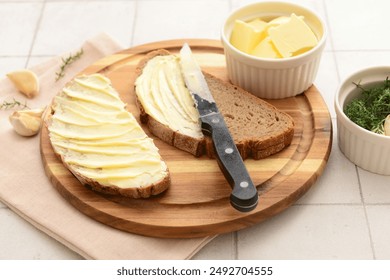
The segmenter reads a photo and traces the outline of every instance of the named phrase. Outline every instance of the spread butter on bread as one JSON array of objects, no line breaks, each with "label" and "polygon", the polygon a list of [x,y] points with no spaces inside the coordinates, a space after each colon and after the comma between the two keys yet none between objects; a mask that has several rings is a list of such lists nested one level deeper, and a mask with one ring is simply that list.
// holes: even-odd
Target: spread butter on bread
[{"label": "spread butter on bread", "polygon": [[[135,92],[142,122],[147,124],[150,131],[156,136],[165,142],[196,156],[206,154],[210,157],[214,157],[215,153],[211,138],[202,134],[199,116],[190,93],[186,87],[180,66],[180,57],[171,53],[164,49],[149,52],[139,63],[136,70]],[[243,159],[250,157],[257,159],[265,158],[282,150],[291,143],[294,133],[294,123],[292,118],[287,114],[279,110],[267,102],[251,94],[240,88],[222,80],[208,73],[203,72],[210,90],[219,109],[222,114]]]},{"label": "spread butter on bread", "polygon": [[170,177],[167,165],[162,159],[152,139],[147,136],[132,114],[125,109],[126,105],[122,101],[108,78],[100,74],[78,76],[67,84],[59,94],[54,98],[52,106],[52,113],[46,121],[48,127],[50,141],[54,151],[61,159],[63,163],[83,185],[88,185],[93,189],[104,193],[113,194],[136,198],[144,198],[161,193],[170,186]]}]

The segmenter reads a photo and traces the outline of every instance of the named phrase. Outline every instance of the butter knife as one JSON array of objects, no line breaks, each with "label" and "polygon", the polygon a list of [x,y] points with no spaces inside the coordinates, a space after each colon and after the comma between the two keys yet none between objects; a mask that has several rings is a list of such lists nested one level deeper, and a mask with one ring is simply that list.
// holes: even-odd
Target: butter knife
[{"label": "butter knife", "polygon": [[186,85],[192,95],[196,107],[199,112],[202,130],[205,135],[211,136],[217,156],[217,160],[220,168],[232,189],[230,200],[232,206],[236,209],[242,212],[248,212],[254,209],[258,203],[258,192],[252,181],[244,163],[222,116],[208,87],[207,83],[199,66],[193,56],[189,45],[185,43],[180,51],[180,64]]}]

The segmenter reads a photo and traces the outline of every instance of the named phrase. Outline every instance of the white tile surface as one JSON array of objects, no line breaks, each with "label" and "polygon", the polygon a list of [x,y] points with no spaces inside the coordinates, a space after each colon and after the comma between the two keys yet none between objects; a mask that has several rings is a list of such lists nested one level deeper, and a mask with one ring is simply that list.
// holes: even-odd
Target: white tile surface
[{"label": "white tile surface", "polygon": [[238,246],[239,250],[238,255],[238,259],[372,259],[373,255],[370,244],[369,234],[363,207],[351,205],[306,205],[304,206],[293,206],[287,211],[263,223],[248,229],[243,230],[238,233]]},{"label": "white tile surface", "polygon": [[23,57],[0,57],[0,77],[2,77],[6,75],[8,73],[13,71],[17,69],[22,69],[26,67],[27,56]]},{"label": "white tile surface", "polygon": [[106,32],[120,43],[129,48],[132,36],[135,8],[135,1],[67,1],[65,2],[49,2],[45,4],[40,27],[37,33],[36,40],[32,51],[32,55],[57,55],[76,48],[82,44],[86,39],[102,32]]},{"label": "white tile surface", "polygon": [[[324,9],[322,0],[291,0],[289,1],[285,1],[287,2],[296,3],[294,4],[302,5],[316,11],[316,12],[321,13],[321,17],[325,18]],[[232,8],[235,9],[240,7],[246,5],[257,2],[261,2],[257,0],[232,0]]]},{"label": "white tile surface", "polygon": [[228,14],[229,10],[229,2],[221,0],[192,0],[183,1],[177,0],[161,1],[139,1],[137,9],[136,26],[134,32],[133,45],[165,40],[181,38],[203,38],[220,39],[221,26],[224,19]]},{"label": "white tile surface", "polygon": [[390,46],[387,34],[389,25],[384,21],[381,20],[388,17],[388,0],[377,0],[373,1],[361,0],[347,1],[331,0],[324,1],[326,8],[329,25],[332,33],[334,50],[389,50]]},{"label": "white tile surface", "polygon": [[390,260],[390,234],[389,236],[390,228],[390,205],[371,205],[367,207],[367,216],[369,221],[371,234],[372,236],[375,255],[377,259],[383,259]]},{"label": "white tile surface", "polygon": [[41,12],[42,6],[42,2],[30,2],[10,3],[8,2],[1,5],[0,14],[0,36],[1,40],[0,49],[0,55],[3,56],[28,55],[31,47]]},{"label": "white tile surface", "polygon": [[322,96],[325,102],[332,117],[336,117],[334,106],[334,99],[338,84],[339,84],[338,69],[336,63],[335,57],[333,52],[325,51],[322,56],[320,66],[314,84],[318,89]]},{"label": "white tile surface", "polygon": [[353,73],[364,68],[381,65],[390,65],[390,51],[370,51],[365,50],[361,51],[336,51],[335,55],[337,63],[338,71],[340,75],[340,81],[341,81]]},{"label": "white tile surface", "polygon": [[385,203],[390,204],[390,177],[388,176],[378,175],[364,170],[360,168],[358,170],[362,191],[363,199],[366,204],[381,204]]}]

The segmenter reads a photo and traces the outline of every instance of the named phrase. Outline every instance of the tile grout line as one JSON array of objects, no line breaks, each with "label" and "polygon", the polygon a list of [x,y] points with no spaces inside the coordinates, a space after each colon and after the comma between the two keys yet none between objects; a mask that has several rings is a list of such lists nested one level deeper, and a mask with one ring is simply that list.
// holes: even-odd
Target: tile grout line
[{"label": "tile grout line", "polygon": [[[363,205],[362,202],[358,203],[357,202],[347,203],[348,202],[344,203],[340,202],[341,203],[329,203],[323,202],[325,203],[296,203],[290,206],[361,206]],[[389,206],[390,204],[390,202],[383,202],[381,203],[364,203],[364,205],[371,206]]]},{"label": "tile grout line", "polygon": [[372,253],[373,259],[376,260],[376,255],[373,241],[371,229],[370,224],[368,217],[365,200],[364,199],[363,192],[362,190],[360,177],[358,167],[355,165],[356,172],[358,181],[359,191],[363,208],[364,213],[365,217],[366,224],[368,232],[370,245]]},{"label": "tile grout line", "polygon": [[135,10],[133,20],[133,24],[131,33],[130,42],[130,46],[131,48],[134,44],[134,39],[136,27],[137,18],[138,16],[139,0],[136,0],[135,3]]},{"label": "tile grout line", "polygon": [[234,260],[238,260],[239,255],[238,240],[238,231],[234,231],[236,232],[233,232],[233,258]]},{"label": "tile grout line", "polygon": [[322,0],[323,10],[324,8],[325,19],[325,23],[327,27],[328,33],[327,35],[330,42],[331,51],[332,57],[336,67],[336,71],[338,82],[339,84],[340,82],[340,73],[339,68],[336,57],[336,52],[334,46],[333,40],[331,34],[331,29],[328,14],[328,9],[325,0]]},{"label": "tile grout line", "polygon": [[27,57],[26,63],[25,64],[26,69],[28,65],[29,64],[32,53],[33,48],[35,44],[36,39],[38,32],[39,31],[43,16],[46,4],[46,0],[42,2],[42,4],[40,14],[36,24],[36,28],[35,29],[34,34],[29,51]]},{"label": "tile grout line", "polygon": [[[370,247],[371,248],[372,256],[374,260],[376,259],[376,255],[372,237],[372,234],[368,217],[366,206],[363,195],[362,189],[361,182],[358,170],[358,168],[355,164],[355,170],[358,181],[359,193],[361,201],[361,206],[362,204],[365,218],[365,223],[368,231]],[[332,51],[332,56],[335,63],[336,68],[336,72],[338,80],[338,83],[340,83],[341,76],[340,74],[338,61],[336,55],[337,51],[335,50],[333,40],[331,36],[330,37],[331,32],[327,6],[325,0],[321,1],[323,3],[326,20],[326,23],[328,27],[328,38],[330,38],[330,43]]]},{"label": "tile grout line", "polygon": [[361,201],[360,203],[356,202],[346,203],[348,202],[342,203],[343,202],[337,203],[325,203],[327,202],[321,203],[301,203],[297,202],[290,206],[360,206],[362,205]]}]

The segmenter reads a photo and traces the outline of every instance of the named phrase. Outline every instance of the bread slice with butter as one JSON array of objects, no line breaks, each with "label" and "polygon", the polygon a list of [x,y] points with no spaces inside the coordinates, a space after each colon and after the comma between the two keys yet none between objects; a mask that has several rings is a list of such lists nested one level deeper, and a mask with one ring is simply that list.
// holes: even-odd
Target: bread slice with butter
[{"label": "bread slice with butter", "polygon": [[[135,90],[142,122],[147,124],[152,133],[164,141],[180,149],[188,152],[196,156],[206,154],[210,157],[214,157],[215,153],[211,138],[204,136],[201,130],[198,113],[194,106],[194,102],[190,93],[186,87],[180,67],[180,57],[172,54],[168,50],[160,49],[149,53],[139,63],[136,70],[137,77],[135,83]],[[209,88],[222,114],[243,159],[250,157],[257,159],[265,158],[282,150],[291,143],[294,133],[294,123],[291,117],[265,101],[245,91],[210,74],[204,72]]]},{"label": "bread slice with butter", "polygon": [[109,79],[99,74],[78,76],[67,84],[55,98],[52,105],[52,113],[46,122],[49,132],[50,141],[54,151],[61,159],[63,163],[75,176],[83,184],[88,185],[93,189],[104,193],[113,194],[136,198],[144,198],[161,193],[170,186],[170,176],[167,166],[160,156],[157,148],[154,144],[152,139],[147,136],[132,114],[125,109],[126,105],[121,100],[118,94],[112,86]]}]

